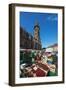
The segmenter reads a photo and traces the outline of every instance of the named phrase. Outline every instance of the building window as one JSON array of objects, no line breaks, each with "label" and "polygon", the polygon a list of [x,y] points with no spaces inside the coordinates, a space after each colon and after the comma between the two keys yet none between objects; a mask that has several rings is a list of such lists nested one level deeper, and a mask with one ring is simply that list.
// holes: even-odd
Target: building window
[{"label": "building window", "polygon": [[34,45],[35,50],[36,49],[38,49],[38,44],[36,42]]}]

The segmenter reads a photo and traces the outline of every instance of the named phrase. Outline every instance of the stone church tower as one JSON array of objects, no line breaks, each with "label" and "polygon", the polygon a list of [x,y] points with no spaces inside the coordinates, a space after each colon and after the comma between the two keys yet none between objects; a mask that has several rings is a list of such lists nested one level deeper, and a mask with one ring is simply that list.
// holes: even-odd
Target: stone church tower
[{"label": "stone church tower", "polygon": [[34,27],[34,49],[36,49],[40,50],[42,45],[41,46],[40,34],[40,27],[38,22],[36,20]]}]

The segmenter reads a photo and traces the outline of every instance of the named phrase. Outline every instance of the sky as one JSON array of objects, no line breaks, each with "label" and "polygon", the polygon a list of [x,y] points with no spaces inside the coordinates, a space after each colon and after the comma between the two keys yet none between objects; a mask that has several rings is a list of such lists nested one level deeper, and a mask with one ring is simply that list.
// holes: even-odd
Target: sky
[{"label": "sky", "polygon": [[34,26],[36,21],[38,21],[40,28],[40,36],[42,45],[42,49],[43,48],[47,47],[56,43],[58,43],[58,17],[57,13],[42,13],[38,12],[40,13],[30,12],[20,12],[20,27],[23,27],[25,30],[33,35],[34,33]]}]

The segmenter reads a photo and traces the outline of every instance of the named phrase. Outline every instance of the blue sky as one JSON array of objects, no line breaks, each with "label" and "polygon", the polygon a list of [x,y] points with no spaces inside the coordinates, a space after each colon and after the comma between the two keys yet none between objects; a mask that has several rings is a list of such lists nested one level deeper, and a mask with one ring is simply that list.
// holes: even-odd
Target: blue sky
[{"label": "blue sky", "polygon": [[58,15],[55,13],[41,13],[27,12],[20,12],[20,26],[22,27],[27,31],[33,35],[34,27],[36,20],[38,21],[40,28],[40,36],[42,44],[42,47],[47,47],[51,45],[53,45],[53,44],[58,42]]}]

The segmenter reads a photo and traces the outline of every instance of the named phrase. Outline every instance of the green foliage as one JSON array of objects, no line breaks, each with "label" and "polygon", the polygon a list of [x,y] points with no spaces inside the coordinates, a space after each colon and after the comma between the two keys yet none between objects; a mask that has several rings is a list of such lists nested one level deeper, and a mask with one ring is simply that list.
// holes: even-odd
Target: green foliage
[{"label": "green foliage", "polygon": [[20,52],[20,64],[24,63],[31,64],[32,62],[32,57],[30,51],[29,53],[25,52]]},{"label": "green foliage", "polygon": [[57,73],[56,72],[54,73],[50,71],[49,71],[47,76],[57,76]]},{"label": "green foliage", "polygon": [[52,55],[53,62],[52,63],[56,65],[57,63],[57,59],[58,59],[56,55]]}]

